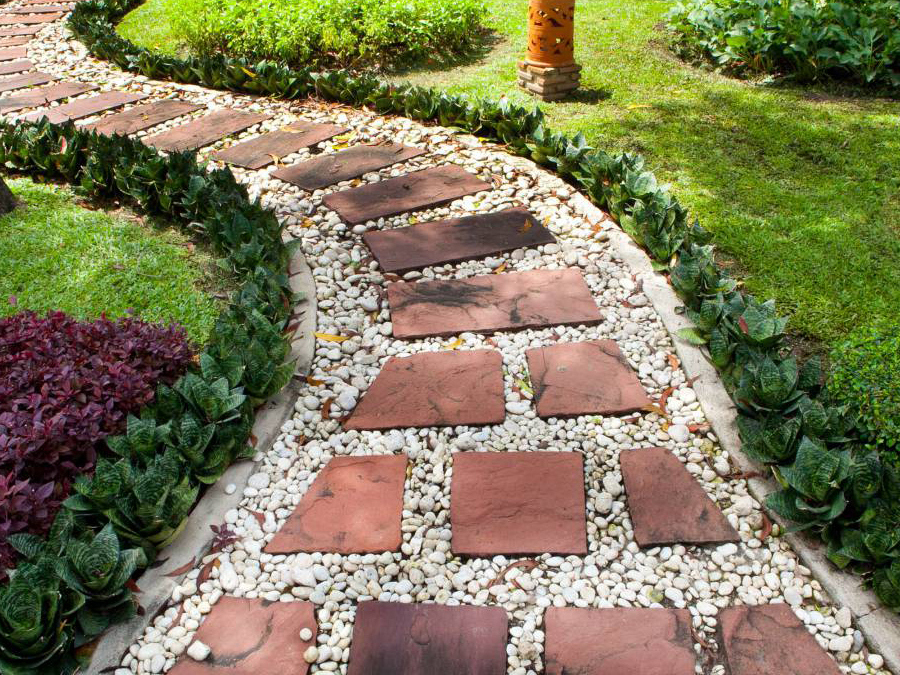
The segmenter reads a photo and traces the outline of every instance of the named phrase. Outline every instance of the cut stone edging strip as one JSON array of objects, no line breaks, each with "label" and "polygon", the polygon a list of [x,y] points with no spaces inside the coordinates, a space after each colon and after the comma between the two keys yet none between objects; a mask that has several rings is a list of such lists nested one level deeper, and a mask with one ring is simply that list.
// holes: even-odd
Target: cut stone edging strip
[{"label": "cut stone edging strip", "polygon": [[[220,525],[223,513],[237,506],[243,498],[243,489],[256,470],[257,462],[246,461],[233,464],[196,504],[181,535],[163,551],[164,563],[145,571],[135,582],[141,590],[138,598],[145,611],[128,622],[114,625],[99,639],[91,661],[92,673],[119,666],[122,655],[153,621],[162,607],[168,603],[174,590],[190,569],[174,577],[166,576],[192,562],[198,563],[208,551],[212,538],[211,525]],[[313,275],[300,248],[292,254],[290,284],[293,292],[305,294],[298,305],[299,313],[290,357],[296,364],[295,377],[277,394],[271,398],[257,411],[252,431],[258,449],[271,447],[281,432],[281,427],[292,414],[302,386],[296,375],[307,375],[314,357],[317,302]],[[228,491],[229,484],[237,486],[236,490]]]}]

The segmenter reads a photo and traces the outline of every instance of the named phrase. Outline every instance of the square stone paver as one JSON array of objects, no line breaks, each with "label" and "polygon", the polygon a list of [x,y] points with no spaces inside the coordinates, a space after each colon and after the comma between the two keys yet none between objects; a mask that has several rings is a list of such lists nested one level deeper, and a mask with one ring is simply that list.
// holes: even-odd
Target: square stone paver
[{"label": "square stone paver", "polygon": [[544,627],[546,638],[545,657],[546,675],[693,675],[695,671],[695,658],[691,633],[691,618],[688,610],[633,608],[587,609],[569,607],[563,608],[551,607],[545,612]]},{"label": "square stone paver", "polygon": [[620,452],[620,463],[635,540],[642,547],[668,544],[694,544],[739,542],[740,538],[723,513],[674,454],[664,448],[633,449]]},{"label": "square stone paver", "polygon": [[398,550],[402,542],[401,521],[407,462],[406,455],[386,456],[344,456],[332,458],[320,472],[296,509],[265,549],[267,553],[275,554],[300,552],[373,553]]},{"label": "square stone paver", "polygon": [[602,321],[602,316],[579,269],[561,269],[485,275],[456,280],[432,280],[413,283],[401,282],[388,284],[388,294],[394,337],[411,338],[454,335],[465,331],[487,333],[501,330],[533,328],[556,325],[595,324]]},{"label": "square stone paver", "polygon": [[[315,644],[316,625],[313,604],[308,602],[271,602],[230,597],[220,598],[194,637],[211,648],[211,655],[201,663],[184,654],[171,670],[169,675],[307,675],[309,666],[302,657],[308,647]],[[314,633],[311,641],[301,640],[300,631],[307,627]]]},{"label": "square stone paver", "polygon": [[554,236],[525,209],[513,208],[498,212],[422,223],[411,226],[386,230],[366,232],[362,237],[385,272],[404,271],[434,265],[470,260],[501,252],[555,242]]},{"label": "square stone paver", "polygon": [[540,417],[559,417],[589,414],[613,415],[637,411],[649,406],[651,402],[636,375],[614,340],[597,340],[575,343],[563,343],[525,351],[537,412]]},{"label": "square stone paver", "polygon": [[506,675],[507,669],[508,619],[505,610],[499,607],[449,606],[433,604],[408,604],[371,601],[359,603],[355,621],[348,675]]},{"label": "square stone paver", "polygon": [[582,454],[575,452],[500,452],[476,453],[462,452],[454,454],[451,493],[452,550],[455,554],[488,557],[499,555],[537,555],[545,553],[584,555],[587,551],[584,475]]},{"label": "square stone paver", "polygon": [[789,606],[784,604],[773,604],[761,606],[741,606],[724,609],[718,615],[720,630],[720,647],[724,652],[730,675],[839,675],[841,671],[833,659],[822,648]]},{"label": "square stone paver", "polygon": [[284,157],[305,148],[319,143],[334,136],[347,131],[346,127],[302,121],[297,121],[283,129],[263,134],[253,139],[237,144],[213,154],[213,159],[255,170],[279,161]]},{"label": "square stone paver", "polygon": [[387,429],[401,427],[422,427],[467,425],[476,426],[501,423],[505,418],[505,401],[501,354],[493,350],[463,350],[457,351],[431,352],[389,359],[344,426],[349,429]]},{"label": "square stone paver", "polygon": [[276,178],[295,185],[305,190],[310,191],[362,176],[366,173],[374,171],[426,154],[425,150],[396,143],[387,143],[380,145],[359,145],[338,152],[323,154],[308,160],[278,170],[272,174]]}]

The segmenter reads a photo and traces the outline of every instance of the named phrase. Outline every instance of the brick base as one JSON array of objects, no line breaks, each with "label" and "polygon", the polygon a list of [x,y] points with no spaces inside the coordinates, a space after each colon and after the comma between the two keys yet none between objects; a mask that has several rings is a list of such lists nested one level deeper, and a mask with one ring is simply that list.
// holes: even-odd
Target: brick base
[{"label": "brick base", "polygon": [[576,64],[557,67],[549,67],[536,65],[526,61],[519,61],[518,66],[518,84],[545,101],[551,101],[563,99],[579,87],[581,66]]}]

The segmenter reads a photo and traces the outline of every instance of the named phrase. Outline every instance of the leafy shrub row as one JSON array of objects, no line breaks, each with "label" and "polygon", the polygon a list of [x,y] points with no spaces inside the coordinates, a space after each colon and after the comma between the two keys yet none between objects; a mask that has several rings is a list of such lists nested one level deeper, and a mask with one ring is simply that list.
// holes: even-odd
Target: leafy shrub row
[{"label": "leafy shrub row", "polygon": [[785,339],[786,319],[778,317],[773,302],[764,302],[740,292],[735,281],[717,266],[708,235],[646,167],[642,157],[629,154],[612,155],[589,147],[581,135],[570,138],[545,128],[542,112],[514,106],[504,99],[497,102],[471,99],[409,85],[397,86],[343,71],[317,73],[307,69],[291,69],[272,63],[222,58],[173,58],[142,49],[116,35],[112,23],[141,0],[90,0],[77,6],[68,24],[94,55],[146,76],[250,93],[294,99],[314,94],[323,98],[455,127],[505,143],[512,152],[525,155],[573,183],[620,222],[624,230],[649,253],[657,269],[666,271],[697,327],[681,336],[705,346],[738,405],[741,434],[746,452],[760,462],[772,465],[783,487],[767,504],[800,527],[819,533],[827,543],[829,556],[836,564],[865,574],[884,604],[900,610],[900,479],[896,470],[866,445],[845,406],[829,404],[820,387],[823,377],[817,359],[801,364],[791,357]]},{"label": "leafy shrub row", "polygon": [[124,431],[126,414],[136,412],[152,400],[156,383],[172,384],[186,368],[192,356],[184,333],[180,328],[155,326],[131,319],[114,322],[105,319],[83,324],[59,312],[40,317],[28,311],[0,320],[0,482],[5,488],[0,488],[0,571],[9,567],[13,559],[7,536],[22,531],[44,534],[75,476],[91,472],[105,437]]},{"label": "leafy shrub row", "polygon": [[709,59],[717,65],[738,72],[759,72],[793,76],[802,81],[812,81],[826,78],[845,79],[861,84],[900,88],[900,0],[847,0],[839,1],[799,0],[687,0],[676,5],[667,16],[669,28],[676,32],[679,47],[686,56]]},{"label": "leafy shrub row", "polygon": [[[233,460],[251,455],[250,431],[256,405],[281,389],[292,375],[286,326],[295,301],[288,284],[289,247],[282,242],[282,228],[274,214],[249,200],[247,192],[227,169],[210,171],[189,152],[165,156],[135,140],[120,136],[109,137],[43,121],[36,123],[0,123],[0,163],[23,172],[58,178],[79,186],[89,196],[125,200],[150,213],[164,215],[212,243],[240,284],[216,325],[208,347],[175,383],[159,385],[151,403],[126,419],[125,434],[107,437],[108,453],[98,459],[94,475],[77,478],[46,538],[14,533],[8,540],[27,559],[11,573],[9,583],[0,590],[0,669],[5,675],[70,674],[76,670],[75,647],[97,635],[111,623],[133,616],[137,606],[126,584],[134,573],[146,565],[180,532],[203,484],[214,482]],[[16,491],[17,485],[0,482],[0,491]]]},{"label": "leafy shrub row", "polygon": [[181,12],[173,18],[176,33],[195,53],[209,55],[220,53],[235,56],[278,59],[295,64],[326,64],[350,66],[362,60],[370,67],[372,63],[395,64],[422,60],[437,54],[459,53],[470,47],[481,25],[485,12],[483,4],[474,0],[323,0],[237,0],[194,0],[180,4]]}]

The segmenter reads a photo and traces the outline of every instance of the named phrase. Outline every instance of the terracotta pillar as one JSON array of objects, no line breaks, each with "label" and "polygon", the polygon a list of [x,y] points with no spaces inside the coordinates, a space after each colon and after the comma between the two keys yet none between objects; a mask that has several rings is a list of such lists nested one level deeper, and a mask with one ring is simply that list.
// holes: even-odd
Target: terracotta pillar
[{"label": "terracotta pillar", "polygon": [[544,100],[557,100],[563,98],[579,86],[581,67],[574,62],[574,22],[575,0],[530,0],[528,19],[528,44],[527,59],[518,63],[519,84]]}]

